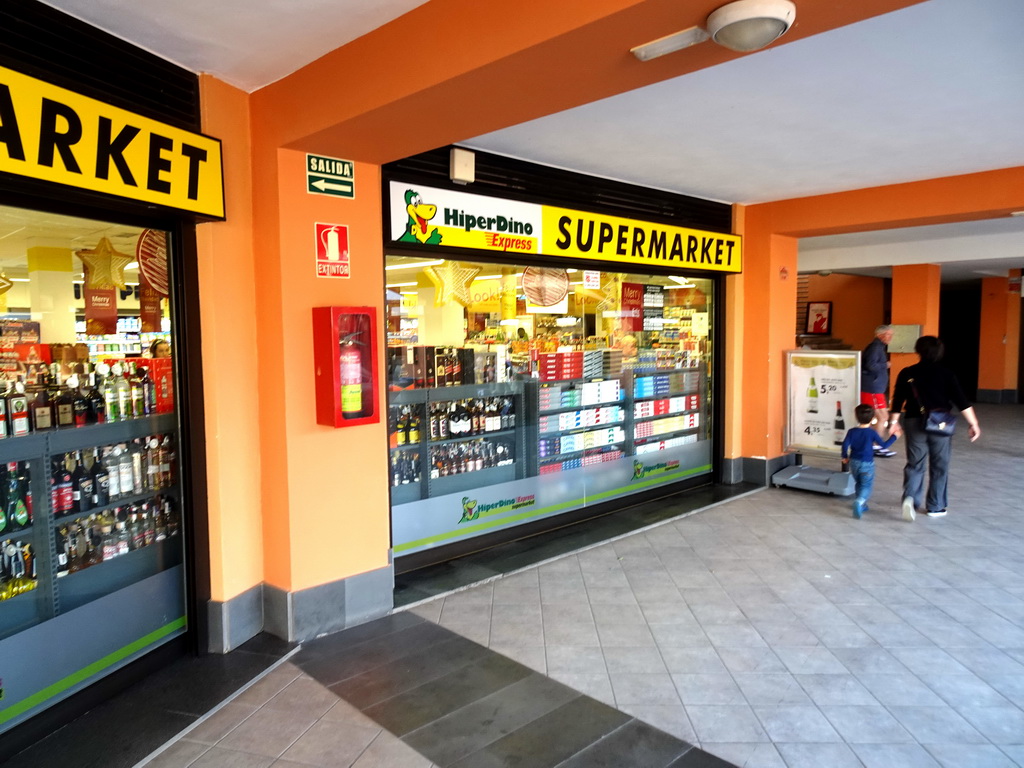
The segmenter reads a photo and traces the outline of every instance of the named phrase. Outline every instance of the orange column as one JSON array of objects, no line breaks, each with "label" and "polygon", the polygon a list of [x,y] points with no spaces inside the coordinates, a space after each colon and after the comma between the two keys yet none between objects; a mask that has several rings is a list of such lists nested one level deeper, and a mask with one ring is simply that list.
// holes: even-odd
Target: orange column
[{"label": "orange column", "polygon": [[979,353],[978,400],[982,402],[1015,402],[1016,398],[1020,336],[1020,321],[1021,307],[1020,294],[1009,290],[1009,278],[990,277],[982,279],[982,296]]},{"label": "orange column", "polygon": [[[727,371],[742,372],[742,380],[734,375],[727,383],[726,397],[732,412],[727,416],[726,435],[739,436],[741,457],[766,460],[768,472],[772,469],[771,462],[784,454],[785,401],[785,351],[794,347],[797,297],[797,238],[773,234],[772,212],[765,206],[751,206],[735,220],[744,239],[744,271],[741,279],[732,278],[731,300],[739,299],[743,307],[730,306],[730,312],[741,310],[738,321],[741,326],[742,344],[732,344],[727,353]],[[735,445],[726,445],[726,456],[736,456]]]},{"label": "orange column", "polygon": [[[897,325],[921,325],[921,335],[938,335],[939,321],[941,266],[933,264],[895,266],[892,269],[892,324]],[[918,361],[918,357],[911,352],[907,353],[895,353],[891,355],[891,372],[890,381],[893,382],[901,369]]]},{"label": "orange column", "polygon": [[200,287],[199,310],[201,325],[210,554],[210,599],[219,603],[227,602],[263,582],[260,476],[261,406],[257,396],[259,342],[255,325],[257,306],[254,286],[252,192],[250,161],[249,95],[208,76],[200,77],[204,132],[222,138],[225,187],[226,220],[197,226],[197,252]]}]

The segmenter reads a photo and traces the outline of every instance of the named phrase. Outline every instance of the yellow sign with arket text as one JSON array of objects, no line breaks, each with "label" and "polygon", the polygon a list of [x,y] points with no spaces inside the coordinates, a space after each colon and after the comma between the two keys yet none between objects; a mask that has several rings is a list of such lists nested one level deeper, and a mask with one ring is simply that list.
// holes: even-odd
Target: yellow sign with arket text
[{"label": "yellow sign with arket text", "polygon": [[544,254],[614,262],[732,272],[741,272],[741,238],[735,235],[698,230],[548,206],[543,206]]},{"label": "yellow sign with arket text", "polygon": [[28,76],[0,66],[0,171],[223,219],[224,213],[221,141],[162,123]]}]

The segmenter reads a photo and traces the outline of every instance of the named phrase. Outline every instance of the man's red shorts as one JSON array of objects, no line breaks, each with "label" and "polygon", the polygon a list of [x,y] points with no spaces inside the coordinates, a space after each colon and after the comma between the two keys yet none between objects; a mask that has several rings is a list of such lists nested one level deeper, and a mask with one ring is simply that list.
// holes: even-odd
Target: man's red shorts
[{"label": "man's red shorts", "polygon": [[869,405],[876,410],[887,410],[886,398],[884,394],[880,393],[874,393],[860,392],[860,400],[861,404]]}]

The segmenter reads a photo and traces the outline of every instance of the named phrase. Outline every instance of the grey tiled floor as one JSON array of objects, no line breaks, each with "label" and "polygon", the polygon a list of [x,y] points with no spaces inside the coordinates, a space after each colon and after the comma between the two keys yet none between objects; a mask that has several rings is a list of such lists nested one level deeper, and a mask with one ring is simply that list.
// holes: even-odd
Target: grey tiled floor
[{"label": "grey tiled floor", "polygon": [[[345,633],[315,641],[153,756],[148,766],[184,768],[339,766],[350,768],[432,768],[417,747],[444,764],[451,734],[480,739],[471,719],[488,713],[459,705],[461,696],[486,703],[491,695],[503,701],[485,727],[509,729],[507,736],[456,765],[526,765],[538,743],[566,750],[566,767],[608,765],[609,755],[676,749],[643,722],[743,767],[819,768],[985,767],[1024,765],[1024,443],[1024,406],[979,407],[985,435],[978,444],[955,436],[950,516],[907,523],[899,518],[901,457],[879,461],[873,509],[860,521],[851,518],[848,500],[772,488],[423,604],[388,618],[394,634],[373,643]],[[591,723],[599,712],[608,718],[598,741],[570,745],[563,723]],[[697,768],[711,762],[693,749],[670,765]],[[437,624],[524,665],[512,664],[428,623]],[[542,675],[624,712],[631,719],[557,686]],[[411,690],[408,674],[423,671],[428,658],[427,682]],[[421,648],[425,639],[446,647],[449,657]],[[554,722],[528,706],[557,708]],[[346,656],[353,643],[366,649]]]},{"label": "grey tiled floor", "polygon": [[1024,439],[1024,406],[979,406],[983,439],[970,445],[963,430],[955,436],[949,517],[903,522],[899,510],[903,456],[879,461],[872,509],[860,521],[851,518],[848,500],[773,488],[412,608],[413,612],[740,766],[776,767],[1024,766]]}]

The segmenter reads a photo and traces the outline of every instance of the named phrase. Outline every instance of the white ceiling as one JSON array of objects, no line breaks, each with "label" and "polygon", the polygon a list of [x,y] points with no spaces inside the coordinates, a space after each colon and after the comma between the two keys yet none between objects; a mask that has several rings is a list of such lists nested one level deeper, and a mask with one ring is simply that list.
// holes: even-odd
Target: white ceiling
[{"label": "white ceiling", "polygon": [[[581,172],[732,203],[759,202],[1024,165],[1024,45],[1019,44],[1024,17],[1023,0],[929,0],[922,4],[733,60],[719,66],[465,141],[463,145]],[[247,90],[256,90],[416,6],[420,0],[217,0],[46,0],[50,4],[197,72],[208,72]],[[987,239],[985,225],[950,225],[943,232],[972,255],[982,254],[993,270],[1024,266],[1024,236]],[[815,270],[823,249],[856,256],[862,234],[828,238],[827,249],[809,240],[801,243],[801,271]],[[934,232],[891,232],[875,236],[891,241],[893,261],[912,242],[929,242]],[[853,261],[837,271],[852,271],[863,266]],[[944,271],[949,280],[958,272],[952,266]]]}]

